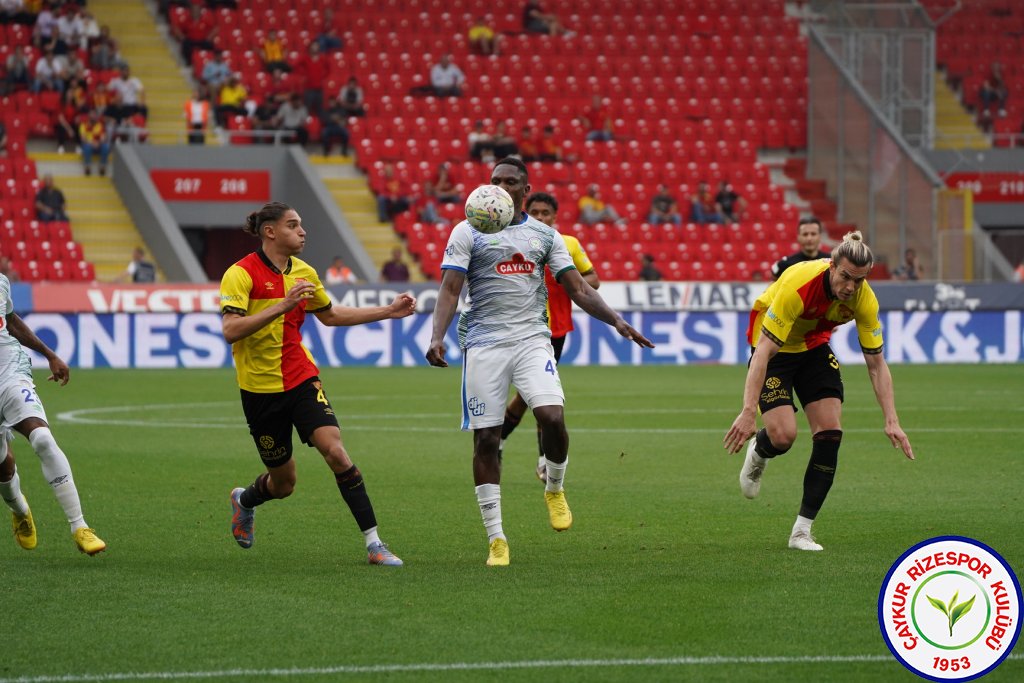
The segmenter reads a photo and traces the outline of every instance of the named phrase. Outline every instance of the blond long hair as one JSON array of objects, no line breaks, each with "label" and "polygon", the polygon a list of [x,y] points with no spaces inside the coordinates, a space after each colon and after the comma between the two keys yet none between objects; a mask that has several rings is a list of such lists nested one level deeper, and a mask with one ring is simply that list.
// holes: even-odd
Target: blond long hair
[{"label": "blond long hair", "polygon": [[837,263],[840,258],[844,258],[852,265],[858,267],[872,266],[874,262],[873,253],[864,241],[861,231],[855,230],[844,235],[842,243],[840,244],[832,251],[831,256],[833,263]]}]

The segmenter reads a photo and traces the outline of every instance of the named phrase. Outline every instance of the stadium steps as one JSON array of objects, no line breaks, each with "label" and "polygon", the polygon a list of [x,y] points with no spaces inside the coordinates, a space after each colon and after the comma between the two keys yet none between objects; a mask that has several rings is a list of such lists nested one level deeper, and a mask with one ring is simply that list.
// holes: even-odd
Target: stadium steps
[{"label": "stadium steps", "polygon": [[948,84],[944,76],[938,70],[935,75],[934,91],[935,97],[935,149],[986,149],[992,146],[990,140],[977,126],[973,118],[964,108],[957,94]]},{"label": "stadium steps", "polygon": [[377,220],[376,200],[364,177],[357,175],[350,177],[330,177],[325,163],[314,160],[314,165],[321,170],[321,178],[333,198],[350,223],[352,228],[373,261],[378,273],[385,261],[389,260],[392,251],[397,245],[403,249],[403,259],[410,268],[411,281],[416,282],[426,281],[416,261],[408,251],[389,223],[382,223]]},{"label": "stadium steps", "polygon": [[89,7],[100,25],[109,24],[113,36],[118,43],[122,58],[130,65],[132,74],[142,81],[149,113],[147,124],[150,142],[158,144],[184,144],[183,106],[191,94],[191,87],[182,74],[178,63],[146,3],[141,0],[90,0]]},{"label": "stadium steps", "polygon": [[[96,279],[101,282],[110,282],[123,273],[132,256],[132,250],[144,242],[109,178],[94,176],[54,176],[55,185],[64,193],[74,238],[82,245],[85,258],[94,264],[96,271]],[[163,280],[162,273],[157,272],[159,279]],[[147,248],[147,256],[152,256]]]}]

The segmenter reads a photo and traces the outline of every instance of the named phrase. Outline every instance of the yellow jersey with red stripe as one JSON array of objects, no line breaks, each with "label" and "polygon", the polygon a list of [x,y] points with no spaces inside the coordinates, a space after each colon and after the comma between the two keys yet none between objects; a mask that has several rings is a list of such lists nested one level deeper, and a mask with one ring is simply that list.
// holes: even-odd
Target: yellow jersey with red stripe
[{"label": "yellow jersey with red stripe", "polygon": [[856,321],[858,337],[863,353],[880,353],[883,345],[882,326],[878,315],[879,307],[877,298],[867,282],[863,282],[849,301],[841,301],[833,294],[829,281],[829,259],[820,259],[791,265],[754,303],[746,336],[751,346],[755,346],[763,333],[781,345],[780,352],[793,353],[810,350],[829,342],[833,329],[852,320]]},{"label": "yellow jersey with red stripe", "polygon": [[318,370],[309,351],[302,343],[301,330],[307,311],[314,312],[330,308],[332,304],[315,270],[303,261],[293,257],[284,272],[277,269],[260,249],[228,267],[220,283],[221,312],[254,315],[281,302],[290,288],[300,281],[312,282],[316,287],[311,297],[249,336],[234,343],[232,349],[239,388],[256,393],[276,393],[288,390],[317,375]]},{"label": "yellow jersey with red stripe", "polygon": [[[548,295],[548,320],[553,338],[563,337],[574,328],[571,316],[572,301],[570,297],[552,276],[549,269],[545,268],[545,279]],[[594,267],[588,256],[577,238],[569,235],[562,235],[563,240],[572,259],[576,270],[582,274],[592,271]]]}]

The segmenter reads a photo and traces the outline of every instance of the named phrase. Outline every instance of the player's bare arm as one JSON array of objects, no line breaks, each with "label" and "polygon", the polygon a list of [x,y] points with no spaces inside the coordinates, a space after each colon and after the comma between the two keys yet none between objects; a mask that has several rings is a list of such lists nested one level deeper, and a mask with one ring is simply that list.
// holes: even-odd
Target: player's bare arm
[{"label": "player's bare arm", "polygon": [[730,453],[738,453],[744,445],[756,433],[756,423],[758,400],[761,388],[764,382],[768,362],[778,353],[781,348],[770,335],[762,334],[759,343],[755,350],[750,362],[744,386],[743,399],[743,406],[723,440],[724,448]]},{"label": "player's bare arm", "polygon": [[894,448],[900,448],[905,456],[911,460],[915,459],[909,439],[900,426],[895,406],[893,382],[890,370],[882,353],[865,353],[864,355],[869,375],[876,398],[882,410],[885,421],[884,431]]},{"label": "player's bare arm", "polygon": [[313,283],[306,281],[300,281],[291,287],[283,299],[278,303],[254,315],[248,316],[230,312],[224,313],[222,317],[222,332],[227,343],[233,344],[253,334],[267,325],[280,316],[292,310],[303,300],[311,296],[316,287]]},{"label": "player's bare arm", "polygon": [[407,317],[415,311],[416,299],[409,293],[403,293],[395,297],[390,305],[384,306],[361,308],[334,305],[330,308],[314,313],[320,322],[328,326],[353,326],[388,319],[394,319]]},{"label": "player's bare arm", "polygon": [[592,269],[584,273],[580,273],[585,282],[591,286],[595,290],[600,287],[600,279],[596,271],[597,270]]},{"label": "player's bare arm", "polygon": [[444,338],[457,309],[458,298],[465,281],[465,274],[459,271],[447,268],[444,272],[433,316],[432,339],[425,357],[431,365],[439,367],[448,367],[445,358],[446,348],[444,342]]},{"label": "player's bare arm", "polygon": [[7,315],[8,331],[21,345],[38,353],[46,358],[51,373],[47,380],[57,382],[62,386],[68,383],[70,376],[69,366],[51,349],[37,337],[18,315],[13,312]]},{"label": "player's bare arm", "polygon": [[591,316],[615,328],[620,335],[633,341],[640,346],[648,348],[654,348],[654,344],[640,333],[615,312],[575,269],[566,270],[560,277],[558,281],[576,304]]}]

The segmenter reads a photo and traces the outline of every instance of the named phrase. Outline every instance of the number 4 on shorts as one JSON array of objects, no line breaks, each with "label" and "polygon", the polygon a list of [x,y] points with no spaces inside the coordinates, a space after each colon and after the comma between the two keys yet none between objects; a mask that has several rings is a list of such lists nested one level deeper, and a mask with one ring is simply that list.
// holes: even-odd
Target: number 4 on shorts
[{"label": "number 4 on shorts", "polygon": [[549,359],[546,363],[544,371],[549,373],[555,376],[556,372],[555,367],[553,361]]}]

